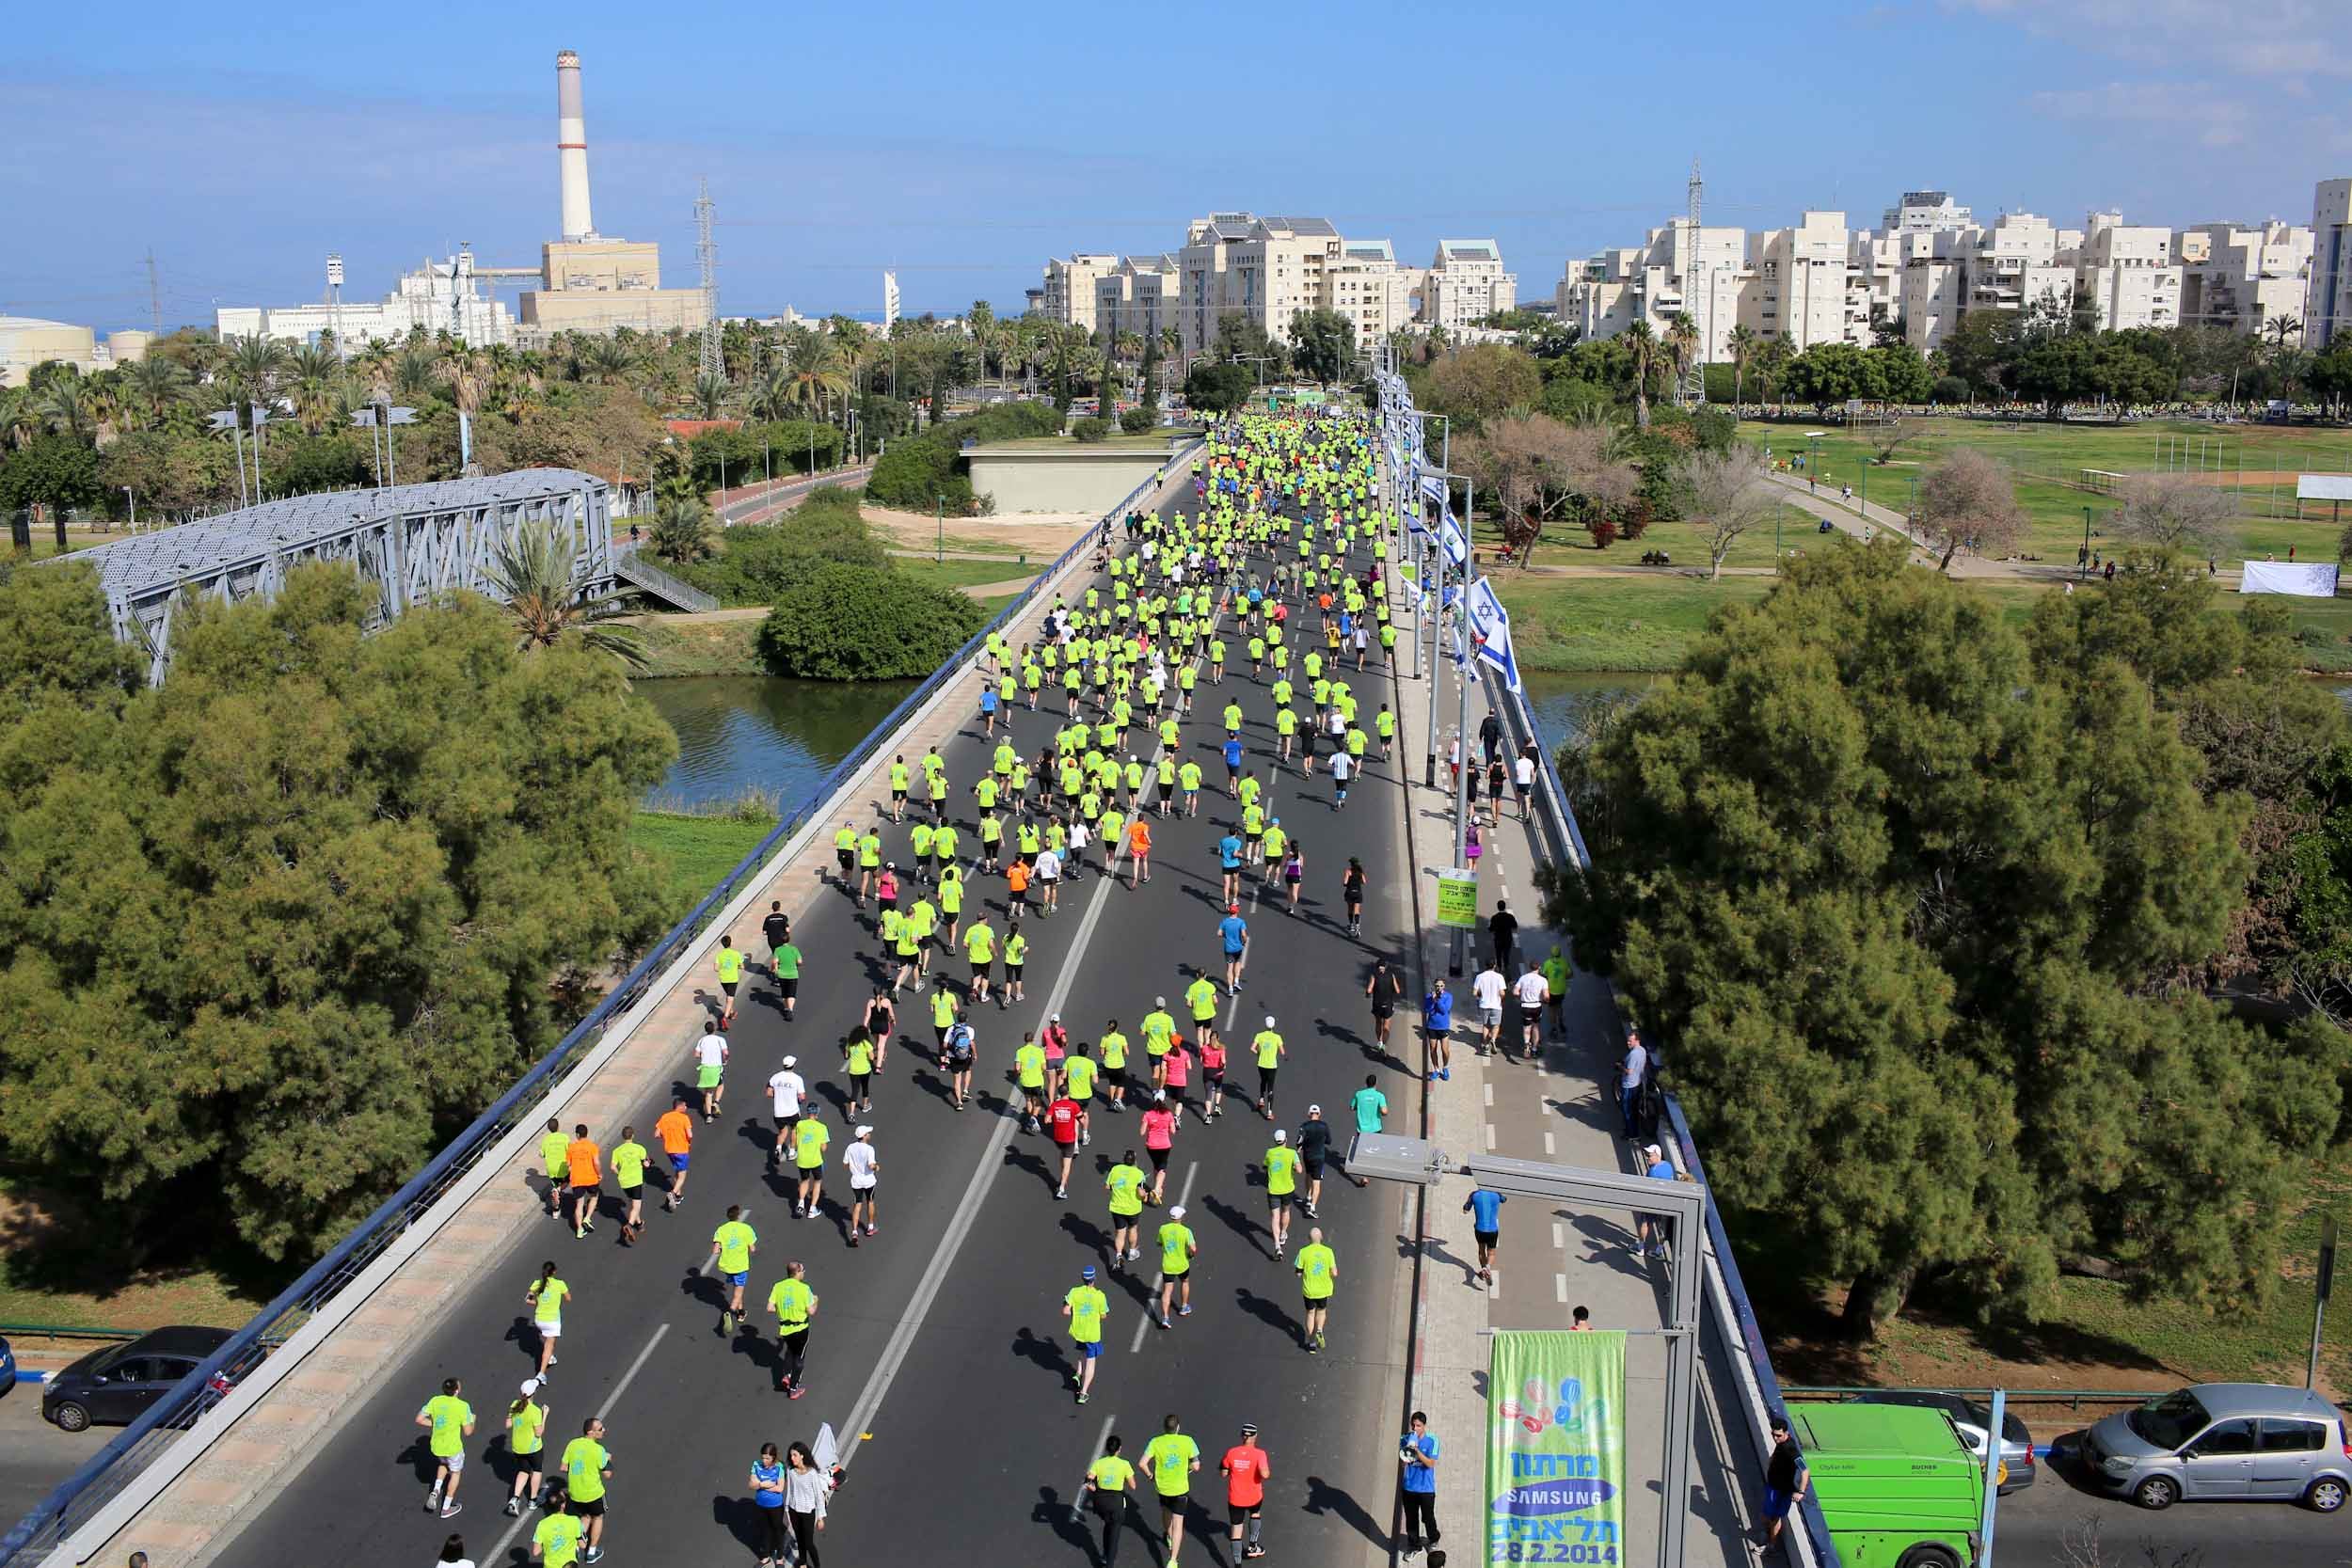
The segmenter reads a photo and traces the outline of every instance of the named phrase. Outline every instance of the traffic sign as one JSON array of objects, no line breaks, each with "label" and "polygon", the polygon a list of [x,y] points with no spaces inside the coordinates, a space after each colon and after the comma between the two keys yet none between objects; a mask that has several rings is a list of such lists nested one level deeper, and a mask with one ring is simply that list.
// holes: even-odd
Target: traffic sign
[{"label": "traffic sign", "polygon": [[1437,922],[1440,927],[1475,929],[1478,923],[1478,896],[1476,874],[1470,870],[1447,868],[1438,871]]}]

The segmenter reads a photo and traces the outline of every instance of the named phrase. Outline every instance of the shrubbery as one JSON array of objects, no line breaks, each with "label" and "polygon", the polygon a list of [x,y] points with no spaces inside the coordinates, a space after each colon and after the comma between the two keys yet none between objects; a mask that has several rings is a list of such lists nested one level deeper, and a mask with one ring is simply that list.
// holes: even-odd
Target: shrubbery
[{"label": "shrubbery", "polygon": [[1137,407],[1121,413],[1119,420],[1121,430],[1132,435],[1144,434],[1152,428],[1156,421],[1155,411],[1148,407]]},{"label": "shrubbery", "polygon": [[732,528],[723,534],[723,549],[716,559],[676,568],[677,575],[731,606],[773,604],[820,567],[840,563],[874,573],[888,572],[891,562],[885,548],[862,521],[857,509],[857,492],[826,485],[812,493],[803,504],[777,523]]},{"label": "shrubbery", "polygon": [[985,619],[979,605],[962,594],[930,586],[894,572],[872,570],[836,561],[816,564],[780,596],[760,630],[757,647],[769,671],[780,676],[833,680],[865,680],[916,677],[930,674],[977,630]]},{"label": "shrubbery", "polygon": [[949,510],[961,516],[974,511],[974,499],[968,478],[957,468],[962,441],[983,442],[1059,434],[1062,417],[1049,404],[1012,402],[941,423],[919,437],[897,439],[877,462],[867,482],[866,494],[878,504],[921,511],[933,507],[935,498],[944,498]]},{"label": "shrubbery", "polygon": [[1103,442],[1108,437],[1111,428],[1110,420],[1101,418],[1089,417],[1077,420],[1071,427],[1071,434],[1075,440],[1083,444],[1091,444]]}]

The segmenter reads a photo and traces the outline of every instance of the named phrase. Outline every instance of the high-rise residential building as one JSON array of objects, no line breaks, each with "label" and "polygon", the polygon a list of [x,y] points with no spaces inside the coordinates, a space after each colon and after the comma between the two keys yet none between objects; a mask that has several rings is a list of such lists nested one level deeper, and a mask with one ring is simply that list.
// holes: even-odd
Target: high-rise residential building
[{"label": "high-rise residential building", "polygon": [[2302,320],[2313,253],[2312,230],[2272,220],[2259,226],[2221,223],[2201,224],[2180,231],[2175,237],[2175,255],[2183,274],[2179,318],[2183,324],[2217,326],[2249,335],[2261,335],[2277,320]]},{"label": "high-rise residential building", "polygon": [[1255,321],[1269,337],[1286,337],[1295,313],[1324,307],[1327,269],[1341,261],[1344,242],[1329,221],[1313,217],[1259,216],[1247,213],[1223,213],[1194,220],[1176,260],[1181,273],[1180,328],[1184,354],[1200,352],[1215,342],[1219,322],[1231,315]]},{"label": "high-rise residential building", "polygon": [[1948,193],[1939,190],[1905,191],[1899,205],[1883,210],[1883,228],[1887,232],[1954,230],[1975,227],[1970,209],[1954,202]]},{"label": "high-rise residential building", "polygon": [[1359,350],[1385,342],[1391,334],[1413,324],[1423,271],[1397,266],[1391,241],[1381,240],[1343,240],[1341,255],[1325,268],[1326,296],[1321,307],[1345,316],[1354,325]]},{"label": "high-rise residential building", "polygon": [[2174,257],[2171,230],[2157,226],[2124,224],[2119,212],[2090,214],[2075,268],[2074,290],[2099,330],[2121,330],[2137,327],[2169,327],[2179,324],[2183,276]]},{"label": "high-rise residential building", "polygon": [[1740,322],[1742,299],[1752,275],[1747,262],[1747,232],[1736,227],[1692,226],[1685,220],[1675,220],[1650,231],[1645,245],[1607,250],[1581,261],[1572,261],[1555,294],[1559,321],[1589,338],[1611,338],[1641,319],[1662,335],[1675,313],[1688,311],[1701,337],[1700,359],[1710,362],[1727,357],[1729,335]]},{"label": "high-rise residential building", "polygon": [[1079,325],[1092,332],[1096,326],[1097,282],[1104,274],[1117,267],[1120,259],[1113,253],[1073,253],[1068,259],[1049,259],[1043,268],[1042,309],[1047,318],[1062,324]]},{"label": "high-rise residential building", "polygon": [[2312,229],[2313,241],[2310,283],[2304,311],[2304,344],[2316,351],[2326,349],[2339,335],[2352,337],[2352,179],[2333,179],[2315,185]]},{"label": "high-rise residential building", "polygon": [[1965,314],[1974,310],[2016,310],[2047,305],[2062,309],[2069,305],[2075,285],[2076,255],[2082,241],[2081,231],[2058,230],[2035,214],[2002,214],[1991,227],[1931,231],[1905,260],[1898,313],[1910,342],[1923,353],[1934,350]]},{"label": "high-rise residential building", "polygon": [[1131,333],[1148,339],[1177,324],[1181,277],[1174,255],[1162,254],[1126,257],[1096,279],[1094,321],[1101,333],[1109,341]]},{"label": "high-rise residential building", "polygon": [[1421,318],[1425,325],[1457,329],[1493,314],[1510,311],[1517,307],[1517,277],[1505,271],[1497,244],[1491,239],[1440,239],[1423,287]]},{"label": "high-rise residential building", "polygon": [[1869,342],[1871,334],[1870,294],[1854,266],[1843,212],[1806,211],[1796,227],[1764,231],[1756,237],[1749,277],[1742,281],[1740,320],[1762,339],[1778,339],[1798,352],[1820,342]]}]

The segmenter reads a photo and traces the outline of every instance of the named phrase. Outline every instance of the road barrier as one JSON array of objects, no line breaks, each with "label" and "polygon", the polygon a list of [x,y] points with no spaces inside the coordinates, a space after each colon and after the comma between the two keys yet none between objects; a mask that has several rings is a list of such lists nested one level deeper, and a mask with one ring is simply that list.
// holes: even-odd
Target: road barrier
[{"label": "road barrier", "polygon": [[[604,1038],[609,1024],[642,1001],[655,979],[690,949],[776,852],[814,820],[885,746],[901,724],[961,673],[993,634],[1021,616],[1094,546],[1099,532],[1089,529],[863,737],[800,805],[787,814],[572,1030],[424,1167],[195,1370],[73,1473],[0,1539],[0,1568],[38,1562],[137,1480],[270,1354],[399,1240],[537,1104],[538,1098]],[[1142,483],[1103,515],[1107,527],[1161,482],[1157,476]],[[1177,470],[1199,449],[1196,445],[1168,455],[1164,472]],[[199,1433],[199,1453],[211,1439]]]}]

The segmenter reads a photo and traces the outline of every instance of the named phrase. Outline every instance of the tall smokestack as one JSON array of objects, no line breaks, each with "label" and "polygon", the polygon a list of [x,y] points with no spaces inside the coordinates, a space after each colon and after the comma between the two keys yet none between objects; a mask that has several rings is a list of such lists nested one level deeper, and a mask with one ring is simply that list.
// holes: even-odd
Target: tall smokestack
[{"label": "tall smokestack", "polygon": [[559,132],[558,142],[562,193],[562,236],[568,241],[590,237],[595,233],[592,220],[580,61],[576,51],[561,50],[557,57]]}]

